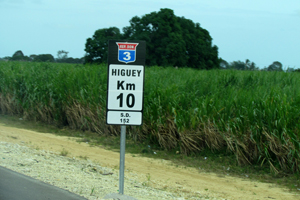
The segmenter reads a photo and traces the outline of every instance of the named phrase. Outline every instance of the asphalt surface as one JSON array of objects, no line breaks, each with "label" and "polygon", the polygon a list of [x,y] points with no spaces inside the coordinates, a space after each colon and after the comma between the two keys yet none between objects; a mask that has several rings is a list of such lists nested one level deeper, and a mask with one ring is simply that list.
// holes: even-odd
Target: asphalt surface
[{"label": "asphalt surface", "polygon": [[10,170],[0,166],[0,200],[87,200],[82,197],[65,190],[56,187],[45,183],[27,176],[21,174]]}]

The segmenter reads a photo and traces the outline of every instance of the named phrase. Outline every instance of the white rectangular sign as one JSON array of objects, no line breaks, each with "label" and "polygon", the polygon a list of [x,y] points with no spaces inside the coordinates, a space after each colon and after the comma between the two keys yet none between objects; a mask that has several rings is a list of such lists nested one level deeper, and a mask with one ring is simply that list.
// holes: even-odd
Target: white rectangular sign
[{"label": "white rectangular sign", "polygon": [[144,66],[140,65],[136,65],[110,64],[108,71],[108,86],[107,109],[108,109],[107,116],[107,123],[111,124],[142,125],[143,96],[144,82]]},{"label": "white rectangular sign", "polygon": [[141,125],[142,121],[142,112],[134,112],[116,111],[108,111],[107,113],[107,117],[111,125],[112,124],[116,124],[133,125]]}]

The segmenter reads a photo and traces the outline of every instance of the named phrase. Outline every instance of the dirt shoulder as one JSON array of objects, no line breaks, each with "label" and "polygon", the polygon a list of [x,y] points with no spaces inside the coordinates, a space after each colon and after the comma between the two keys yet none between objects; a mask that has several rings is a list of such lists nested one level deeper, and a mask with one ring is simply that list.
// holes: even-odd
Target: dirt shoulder
[{"label": "dirt shoulder", "polygon": [[[246,179],[235,178],[228,176],[220,177],[215,174],[209,173],[202,173],[193,168],[174,167],[171,162],[163,160],[159,160],[141,157],[137,155],[126,154],[125,163],[125,173],[134,172],[138,174],[141,181],[148,181],[149,185],[155,188],[173,191],[183,191],[193,193],[208,194],[213,193],[217,196],[227,199],[242,199],[246,200],[261,199],[270,199],[291,200],[300,199],[298,194],[291,193],[286,190],[275,185],[257,182]],[[111,151],[98,147],[91,147],[89,144],[76,142],[74,138],[65,137],[47,133],[43,133],[7,126],[0,121],[0,141],[10,142],[59,153],[65,150],[69,152],[68,156],[73,157],[78,157],[87,158],[94,162],[98,162],[101,166],[119,169],[119,153]]]}]

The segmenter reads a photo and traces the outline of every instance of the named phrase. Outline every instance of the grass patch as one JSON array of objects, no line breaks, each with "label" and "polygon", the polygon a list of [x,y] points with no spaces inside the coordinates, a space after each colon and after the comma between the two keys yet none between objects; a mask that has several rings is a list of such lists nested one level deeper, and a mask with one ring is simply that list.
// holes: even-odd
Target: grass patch
[{"label": "grass patch", "polygon": [[87,160],[89,158],[86,156],[79,156],[80,159]]},{"label": "grass patch", "polygon": [[69,155],[70,152],[65,149],[62,149],[60,153],[61,156],[65,156]]}]

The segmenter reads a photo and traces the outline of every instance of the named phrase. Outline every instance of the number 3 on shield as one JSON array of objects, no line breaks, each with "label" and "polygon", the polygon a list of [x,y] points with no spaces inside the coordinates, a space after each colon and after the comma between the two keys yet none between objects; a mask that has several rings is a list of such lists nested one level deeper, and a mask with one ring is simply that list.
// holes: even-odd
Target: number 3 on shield
[{"label": "number 3 on shield", "polygon": [[131,59],[130,52],[125,52],[123,53],[125,56],[123,59],[127,61]]},{"label": "number 3 on shield", "polygon": [[[126,103],[127,107],[132,108],[134,106],[135,102],[135,97],[134,95],[130,93],[130,94],[127,95],[126,99]],[[119,106],[119,107],[123,107],[123,93],[120,93],[119,97],[118,95],[117,98],[119,101],[120,99]]]}]

